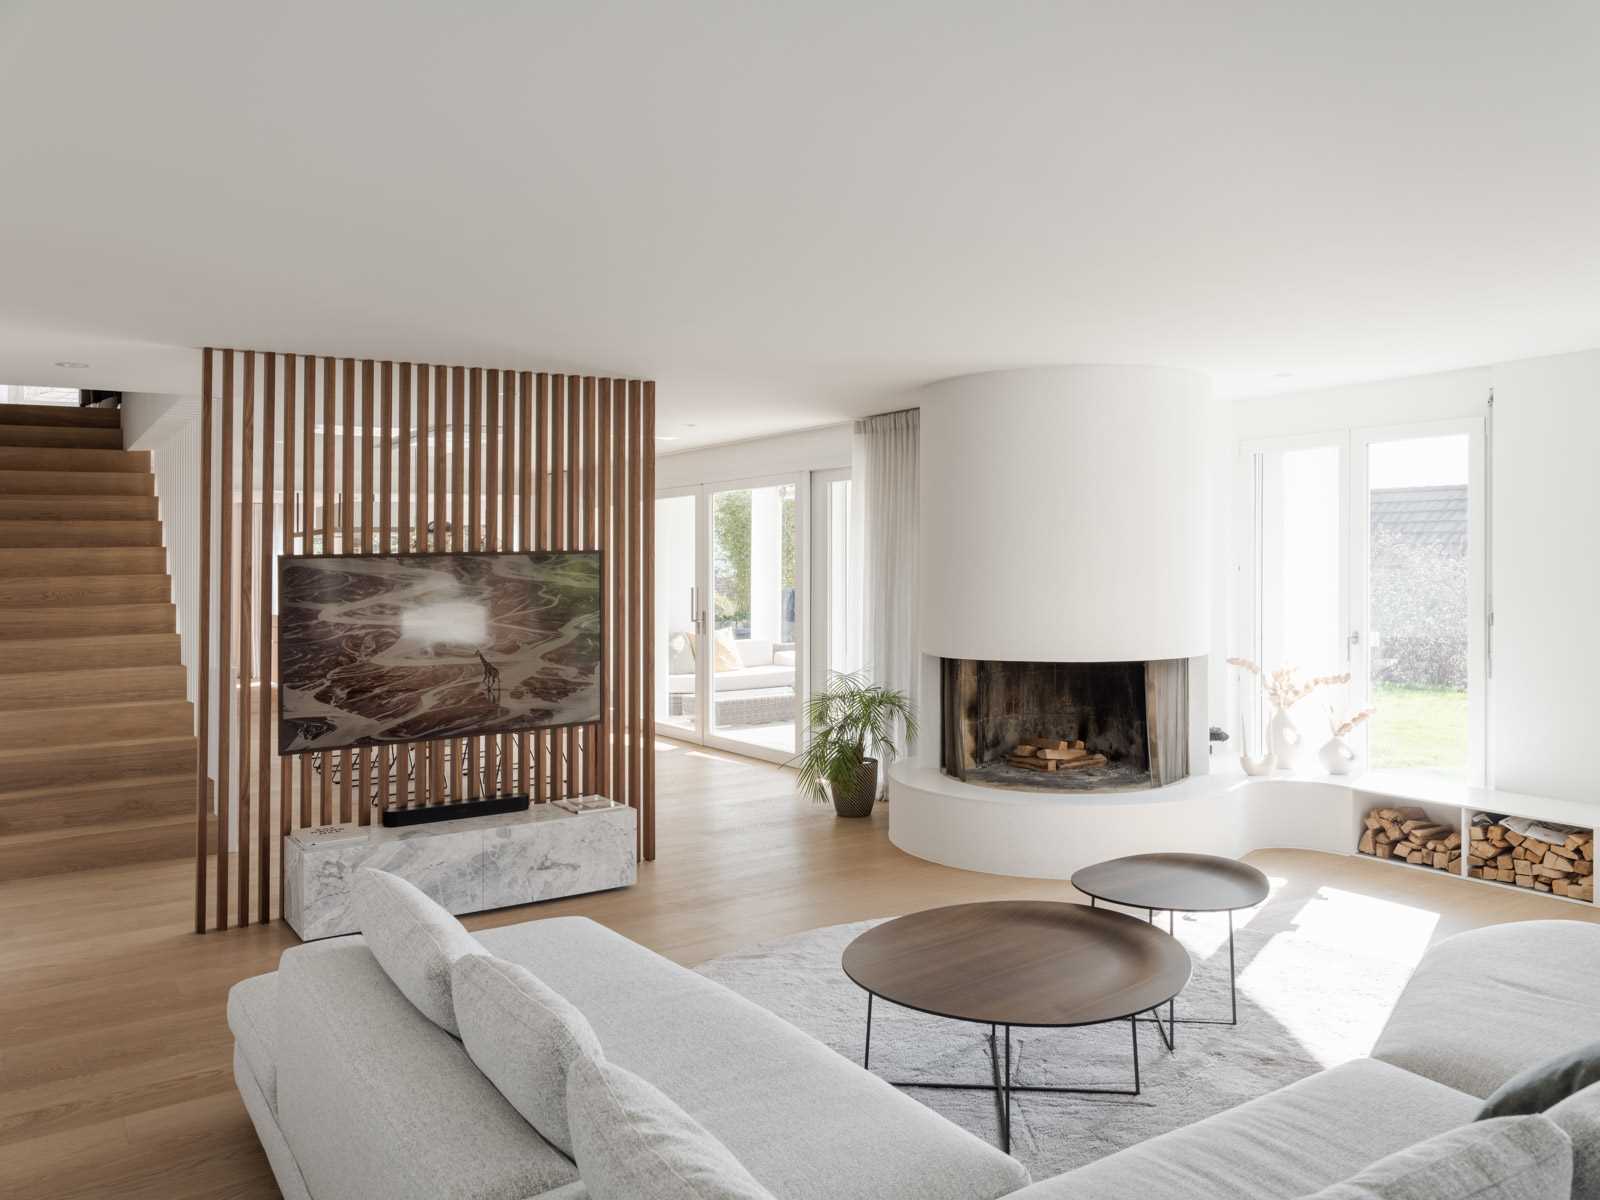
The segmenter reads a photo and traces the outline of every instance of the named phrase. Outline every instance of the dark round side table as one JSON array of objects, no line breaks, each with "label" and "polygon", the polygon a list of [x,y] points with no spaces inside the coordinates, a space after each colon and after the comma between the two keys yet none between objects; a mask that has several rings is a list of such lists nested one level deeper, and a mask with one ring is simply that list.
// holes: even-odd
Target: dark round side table
[{"label": "dark round side table", "polygon": [[1159,910],[1169,914],[1169,934],[1175,931],[1174,913],[1224,912],[1228,913],[1230,990],[1230,1018],[1175,1017],[1176,996],[1170,1002],[1165,1029],[1158,1015],[1154,1020],[1169,1050],[1175,1048],[1176,1023],[1238,1025],[1234,912],[1260,904],[1271,892],[1267,878],[1259,869],[1234,859],[1211,855],[1184,853],[1151,853],[1118,858],[1083,868],[1072,875],[1071,886],[1091,898],[1091,907],[1101,902],[1145,910],[1150,924]]},{"label": "dark round side table", "polygon": [[[930,1015],[987,1026],[992,1082],[922,1081],[895,1082],[896,1087],[987,1091],[996,1094],[1002,1149],[1010,1153],[1011,1093],[1140,1094],[1137,1018],[1167,1002],[1188,982],[1191,958],[1175,938],[1144,921],[1115,911],[1056,901],[996,901],[955,905],[918,912],[879,924],[853,940],[841,956],[844,973],[868,994],[864,1067],[869,1069],[874,998]],[[1012,1079],[1011,1032],[1013,1027],[1054,1028],[1080,1027],[1129,1020],[1133,1065],[1132,1089],[1018,1085]],[[1003,1050],[996,1031],[1004,1030]]]}]

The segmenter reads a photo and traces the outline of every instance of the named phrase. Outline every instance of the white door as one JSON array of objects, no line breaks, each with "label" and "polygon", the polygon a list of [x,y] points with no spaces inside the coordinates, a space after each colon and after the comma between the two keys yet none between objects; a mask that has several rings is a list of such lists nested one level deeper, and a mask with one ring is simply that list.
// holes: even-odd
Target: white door
[{"label": "white door", "polygon": [[795,755],[807,676],[806,594],[809,524],[809,478],[802,475],[743,480],[660,494],[657,499],[657,610],[656,629],[658,734],[783,763]]}]

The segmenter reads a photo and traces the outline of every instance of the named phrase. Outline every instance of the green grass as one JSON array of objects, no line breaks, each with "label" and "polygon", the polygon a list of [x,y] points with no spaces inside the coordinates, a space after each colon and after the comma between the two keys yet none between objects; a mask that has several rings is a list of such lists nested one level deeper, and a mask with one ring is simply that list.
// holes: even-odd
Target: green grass
[{"label": "green grass", "polygon": [[1468,760],[1468,702],[1466,690],[1378,684],[1374,688],[1377,713],[1373,719],[1370,740],[1370,764],[1375,768],[1428,768],[1464,771]]}]

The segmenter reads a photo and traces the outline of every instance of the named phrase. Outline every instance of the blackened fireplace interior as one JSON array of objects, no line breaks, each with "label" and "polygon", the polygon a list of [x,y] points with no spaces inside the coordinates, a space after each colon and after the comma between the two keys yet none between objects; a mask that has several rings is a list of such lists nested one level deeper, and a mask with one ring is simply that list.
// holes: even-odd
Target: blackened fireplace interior
[{"label": "blackened fireplace interior", "polygon": [[[1077,663],[974,660],[942,658],[940,769],[957,779],[992,786],[1055,791],[1111,791],[1150,788],[1188,776],[1188,659]],[[1017,765],[1012,755],[1018,746],[1053,740],[1082,744],[1087,766],[1061,762],[1054,771]]]}]

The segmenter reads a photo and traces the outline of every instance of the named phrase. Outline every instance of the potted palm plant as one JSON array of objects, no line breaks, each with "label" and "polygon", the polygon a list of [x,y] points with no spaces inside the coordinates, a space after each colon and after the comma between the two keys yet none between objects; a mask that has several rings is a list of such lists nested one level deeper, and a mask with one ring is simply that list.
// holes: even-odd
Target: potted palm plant
[{"label": "potted palm plant", "polygon": [[806,749],[792,761],[799,769],[798,787],[821,804],[830,796],[839,817],[869,817],[877,794],[880,761],[886,764],[896,756],[895,725],[903,720],[908,743],[916,738],[916,721],[912,705],[903,692],[873,684],[865,673],[831,673],[824,688],[809,698],[804,715],[809,734]]}]

